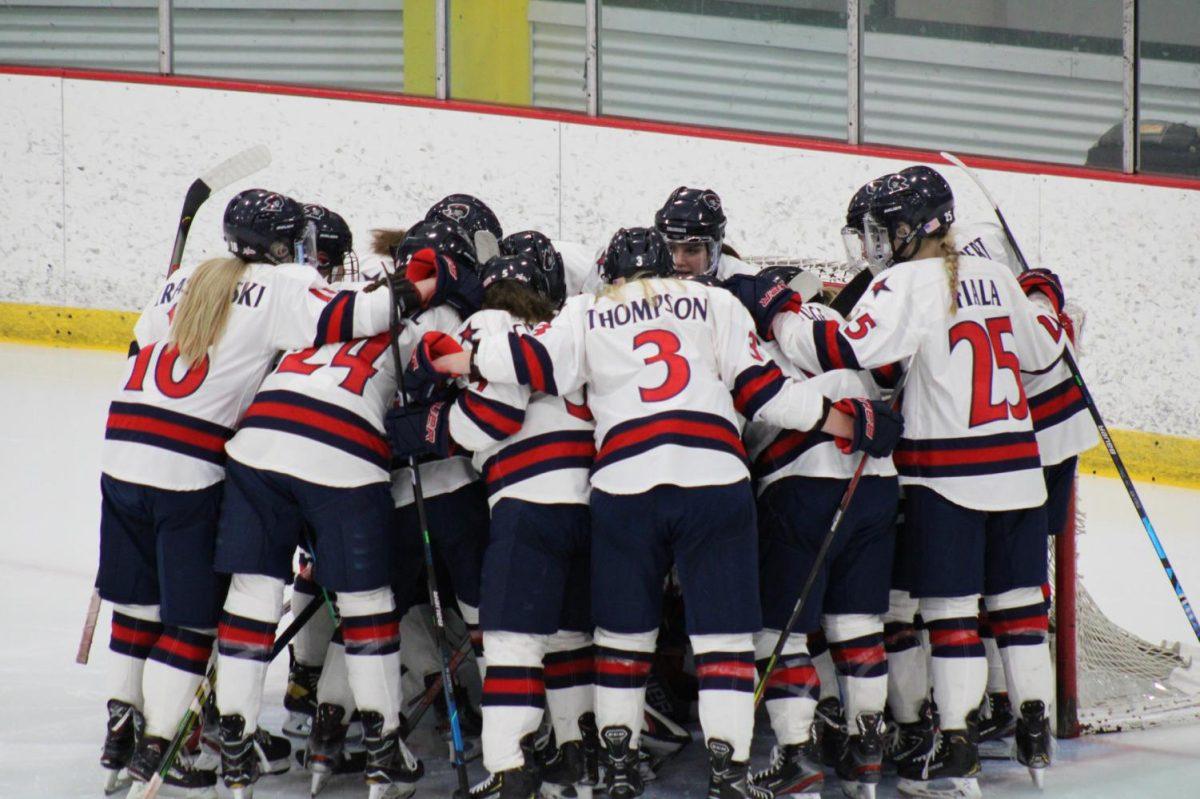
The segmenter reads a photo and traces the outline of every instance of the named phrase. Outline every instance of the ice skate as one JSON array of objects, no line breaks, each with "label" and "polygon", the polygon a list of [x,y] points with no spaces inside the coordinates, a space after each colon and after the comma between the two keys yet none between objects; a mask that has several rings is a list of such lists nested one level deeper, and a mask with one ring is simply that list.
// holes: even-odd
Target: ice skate
[{"label": "ice skate", "polygon": [[586,712],[579,717],[579,726],[582,737],[582,746],[584,775],[580,783],[590,787],[598,786],[600,782],[599,773],[599,737],[593,712]]},{"label": "ice skate", "polygon": [[585,758],[582,741],[570,741],[552,749],[542,766],[542,777],[541,796],[545,799],[565,799],[579,796],[580,792],[576,786],[588,788],[582,785],[586,776],[585,769]]},{"label": "ice skate", "polygon": [[282,726],[282,730],[285,735],[296,737],[307,737],[311,729],[316,709],[317,684],[322,670],[322,666],[305,666],[292,658],[289,671],[289,680],[284,696],[284,706],[288,713],[288,717]]},{"label": "ice skate", "polygon": [[684,728],[673,721],[664,714],[647,704],[644,709],[643,721],[640,739],[641,748],[661,760],[671,757],[683,749],[692,739],[691,734]]},{"label": "ice skate", "polygon": [[259,763],[260,773],[274,775],[286,773],[290,768],[291,744],[286,738],[272,734],[260,726],[253,736],[255,754]]},{"label": "ice skate", "polygon": [[219,720],[222,780],[235,799],[251,799],[253,792],[253,785],[258,779],[261,772],[261,762],[257,753],[256,735],[245,733],[245,719],[239,714],[221,716]]},{"label": "ice skate", "polygon": [[310,795],[316,796],[335,772],[343,759],[346,734],[349,725],[343,722],[344,708],[335,704],[323,703],[317,707],[302,760],[304,765],[311,773]]},{"label": "ice skate", "polygon": [[707,799],[773,799],[774,795],[771,791],[759,787],[751,783],[748,762],[733,761],[733,747],[721,739],[710,739],[708,743],[710,775]]},{"label": "ice skate", "polygon": [[108,718],[106,734],[100,761],[106,772],[105,794],[110,795],[125,789],[130,785],[131,779],[128,772],[128,766],[134,754],[144,723],[144,719],[140,711],[128,703],[113,699],[107,702]]},{"label": "ice skate", "polygon": [[815,745],[814,753],[823,765],[831,768],[837,765],[844,747],[846,736],[844,712],[840,699],[836,697],[827,697],[818,701],[813,724],[813,738]]},{"label": "ice skate", "polygon": [[885,761],[893,766],[897,772],[909,767],[912,762],[925,758],[931,753],[935,743],[935,728],[932,703],[927,701],[922,704],[919,718],[916,722],[896,724],[885,742]]},{"label": "ice skate", "polygon": [[751,780],[754,785],[770,791],[777,797],[820,797],[824,777],[822,767],[811,755],[811,741],[799,744],[779,745],[772,748],[769,765],[766,769],[753,774]]},{"label": "ice skate", "polygon": [[629,728],[622,725],[604,727],[600,732],[600,738],[604,751],[605,777],[604,784],[610,799],[631,799],[642,795],[644,788],[644,782],[639,766],[639,751],[630,748],[631,732]]},{"label": "ice skate", "polygon": [[1043,789],[1045,769],[1050,765],[1051,759],[1049,720],[1046,715],[1045,704],[1039,700],[1031,700],[1022,703],[1020,710],[1020,717],[1015,724],[1016,753],[1018,762],[1026,766],[1035,784],[1039,789]]},{"label": "ice skate", "polygon": [[423,764],[408,749],[400,738],[400,729],[396,729],[384,735],[382,714],[374,711],[362,711],[363,741],[366,751],[365,777],[369,788],[369,799],[393,799],[410,796],[415,790],[415,784],[424,774]]},{"label": "ice skate", "polygon": [[934,799],[978,799],[982,796],[977,779],[980,769],[977,748],[966,729],[941,731],[938,735],[937,746],[927,757],[911,761],[900,772],[898,790],[903,796],[928,797]]},{"label": "ice skate", "polygon": [[1014,732],[1016,721],[1008,694],[1003,692],[985,694],[979,709],[978,741],[981,759],[1010,759],[1012,750],[1010,739]]},{"label": "ice skate", "polygon": [[882,713],[874,712],[859,713],[855,721],[856,732],[849,736],[836,768],[843,794],[851,799],[874,799],[877,784],[881,781],[884,743],[884,723]]},{"label": "ice skate", "polygon": [[[168,768],[157,795],[166,799],[217,799],[216,770],[199,767],[193,753],[182,749]],[[156,776],[163,758],[170,746],[170,741],[156,736],[142,736],[128,767],[129,775],[132,780],[126,799],[143,799],[151,781]]]}]

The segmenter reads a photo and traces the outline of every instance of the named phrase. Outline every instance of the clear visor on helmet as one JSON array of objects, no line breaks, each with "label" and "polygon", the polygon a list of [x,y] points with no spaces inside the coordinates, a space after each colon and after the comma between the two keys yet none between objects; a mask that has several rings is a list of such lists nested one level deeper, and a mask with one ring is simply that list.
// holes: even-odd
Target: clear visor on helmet
[{"label": "clear visor on helmet", "polygon": [[850,269],[858,270],[867,267],[867,262],[864,235],[861,231],[853,227],[846,226],[841,229],[841,235]]},{"label": "clear visor on helmet", "polygon": [[890,236],[886,225],[875,218],[872,214],[868,213],[864,217],[863,221],[864,231],[862,235],[863,254],[868,266],[876,269],[889,267],[895,259]]},{"label": "clear visor on helmet", "polygon": [[667,236],[667,243],[677,272],[696,275],[703,274],[715,274],[721,253],[721,241],[712,237],[700,236]]},{"label": "clear visor on helmet", "polygon": [[294,243],[294,259],[296,263],[309,265],[315,267],[320,267],[317,244],[317,226],[315,221],[308,220],[301,235]]}]

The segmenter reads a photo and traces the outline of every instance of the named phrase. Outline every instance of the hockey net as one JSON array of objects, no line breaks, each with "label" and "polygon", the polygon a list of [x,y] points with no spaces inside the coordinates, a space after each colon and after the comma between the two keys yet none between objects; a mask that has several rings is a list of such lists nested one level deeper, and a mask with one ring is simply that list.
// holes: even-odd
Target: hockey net
[{"label": "hockey net", "polygon": [[[1067,530],[1050,540],[1050,581],[1054,588],[1050,614],[1051,646],[1057,682],[1056,734],[1060,737],[1135,729],[1200,720],[1200,664],[1182,653],[1180,642],[1152,643],[1117,625],[1103,613],[1089,592],[1077,566],[1077,537],[1086,534],[1086,511],[1075,499]],[[760,256],[745,259],[760,266],[796,266],[818,275],[829,289],[837,291],[858,272],[845,262],[777,256]],[[1072,314],[1082,335],[1082,314]]]}]

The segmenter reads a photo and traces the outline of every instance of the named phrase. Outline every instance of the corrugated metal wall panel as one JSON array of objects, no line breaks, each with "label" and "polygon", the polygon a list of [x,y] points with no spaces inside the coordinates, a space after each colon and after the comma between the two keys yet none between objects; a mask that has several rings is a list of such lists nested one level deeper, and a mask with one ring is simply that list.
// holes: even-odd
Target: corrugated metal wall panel
[{"label": "corrugated metal wall panel", "polygon": [[158,66],[157,2],[153,0],[130,0],[126,2],[106,2],[103,6],[45,2],[7,3],[0,5],[0,62],[60,66],[157,72]]},{"label": "corrugated metal wall panel", "polygon": [[582,3],[548,2],[544,0],[531,0],[529,5],[532,45],[532,96],[534,106],[560,108],[584,113],[587,109],[585,83],[585,11]]},{"label": "corrugated metal wall panel", "polygon": [[374,90],[403,91],[403,3],[399,0],[346,3],[329,0],[299,4],[287,0],[243,2],[231,8],[228,3],[206,3],[195,0],[176,0],[175,21],[175,69],[178,74],[205,75],[242,79],[289,82]]}]

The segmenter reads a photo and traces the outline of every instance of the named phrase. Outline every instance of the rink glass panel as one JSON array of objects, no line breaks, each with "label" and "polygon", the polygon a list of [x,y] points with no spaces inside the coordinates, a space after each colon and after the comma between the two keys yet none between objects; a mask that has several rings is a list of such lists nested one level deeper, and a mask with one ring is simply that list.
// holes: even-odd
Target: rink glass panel
[{"label": "rink glass panel", "polygon": [[867,142],[1081,165],[1102,135],[1122,120],[1122,0],[892,0],[865,3],[864,38],[864,137]]},{"label": "rink glass panel", "polygon": [[847,100],[846,19],[844,0],[794,0],[790,2],[743,2],[703,0],[600,0],[600,113],[607,115],[841,139],[845,137]]},{"label": "rink glass panel", "polygon": [[404,91],[403,0],[174,0],[174,57],[176,74],[384,91]]},{"label": "rink glass panel", "polygon": [[158,72],[158,0],[114,0],[110,2],[53,2],[34,0],[30,2],[0,3],[0,63],[154,72]]},{"label": "rink glass panel", "polygon": [[[1195,0],[1139,0],[1139,118],[1141,122],[1141,172],[1200,177],[1200,83],[1200,7]],[[1185,123],[1191,130],[1173,127],[1172,123]]]}]

